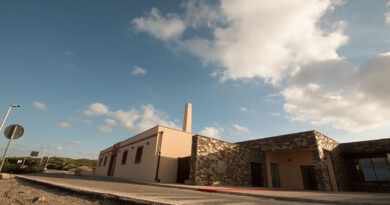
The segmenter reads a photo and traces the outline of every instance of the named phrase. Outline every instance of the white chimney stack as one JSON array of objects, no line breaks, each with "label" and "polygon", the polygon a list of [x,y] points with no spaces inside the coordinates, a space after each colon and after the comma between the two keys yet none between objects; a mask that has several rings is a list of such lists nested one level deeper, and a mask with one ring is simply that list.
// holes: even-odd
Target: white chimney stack
[{"label": "white chimney stack", "polygon": [[183,123],[183,130],[184,132],[188,132],[191,133],[192,129],[191,130],[192,122],[192,104],[190,103],[186,103],[185,108],[184,118]]}]

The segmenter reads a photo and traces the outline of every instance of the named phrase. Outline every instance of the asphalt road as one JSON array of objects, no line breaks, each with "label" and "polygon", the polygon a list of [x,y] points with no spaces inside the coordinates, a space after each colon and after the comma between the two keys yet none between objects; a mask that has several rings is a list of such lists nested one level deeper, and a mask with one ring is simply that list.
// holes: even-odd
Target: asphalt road
[{"label": "asphalt road", "polygon": [[235,204],[239,205],[270,204],[274,205],[297,204],[311,204],[309,203],[305,203],[282,201],[260,198],[241,196],[237,196],[225,194],[201,192],[199,191],[174,188],[170,188],[157,186],[132,183],[116,179],[93,177],[83,177],[61,174],[45,174],[47,175],[35,176],[28,176],[29,178],[48,183],[56,184],[65,187],[93,192],[96,192],[105,194],[109,194],[151,203],[170,204],[220,204],[231,205]]}]

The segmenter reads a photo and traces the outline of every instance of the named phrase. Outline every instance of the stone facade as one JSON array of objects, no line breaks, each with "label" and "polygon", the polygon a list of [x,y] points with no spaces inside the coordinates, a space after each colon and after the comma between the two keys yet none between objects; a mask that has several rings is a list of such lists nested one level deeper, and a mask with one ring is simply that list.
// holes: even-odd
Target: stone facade
[{"label": "stone facade", "polygon": [[254,151],[244,146],[239,146],[241,145],[226,142],[216,139],[195,135],[193,138],[190,174],[190,181],[195,184],[204,185],[228,185],[247,186],[251,185],[251,171],[250,162],[261,162],[264,160],[264,156],[259,152]]},{"label": "stone facade", "polygon": [[338,181],[340,185],[340,189],[343,191],[367,191],[386,192],[390,192],[390,181],[376,182],[369,182],[365,181],[358,177],[358,173],[359,174],[353,161],[360,158],[375,157],[386,157],[386,153],[390,153],[390,139],[382,139],[378,140],[366,141],[347,143],[341,143],[334,152],[337,154],[339,160],[335,162],[338,168],[339,176]]},{"label": "stone facade", "polygon": [[[308,149],[311,151],[312,155],[313,163],[316,175],[317,186],[319,190],[329,191],[332,190],[331,185],[330,179],[326,171],[326,165],[324,159],[324,150],[331,152],[338,146],[338,142],[337,142],[322,134],[313,130],[314,131],[310,131],[297,133],[278,136],[248,141],[243,142],[239,142],[238,144],[246,146],[254,150],[266,152],[281,151],[291,150]],[[265,176],[264,181],[267,181],[266,171]]]},{"label": "stone facade", "polygon": [[228,185],[249,186],[252,184],[251,173],[251,162],[260,163],[262,171],[263,186],[268,186],[268,181],[266,159],[267,153],[273,152],[299,150],[310,150],[312,160],[318,189],[324,191],[331,191],[336,189],[340,191],[390,191],[390,181],[380,182],[366,182],[356,177],[356,168],[352,161],[362,157],[373,156],[386,156],[386,153],[390,153],[390,139],[386,139],[369,141],[348,143],[340,143],[314,130],[305,132],[290,134],[235,143],[224,142],[220,140],[202,136],[194,135],[192,139],[192,147],[190,173],[190,180],[193,184],[204,185]]}]

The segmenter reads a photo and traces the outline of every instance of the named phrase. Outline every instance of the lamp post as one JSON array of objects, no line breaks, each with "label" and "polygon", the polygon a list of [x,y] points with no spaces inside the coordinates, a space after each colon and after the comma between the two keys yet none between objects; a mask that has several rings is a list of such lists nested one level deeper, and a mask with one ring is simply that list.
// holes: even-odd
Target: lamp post
[{"label": "lamp post", "polygon": [[17,105],[11,104],[13,105],[10,105],[6,114],[5,117],[4,117],[2,122],[0,126],[0,132],[8,116],[10,111],[11,111],[12,107],[17,108],[17,107],[21,107],[21,105]]}]

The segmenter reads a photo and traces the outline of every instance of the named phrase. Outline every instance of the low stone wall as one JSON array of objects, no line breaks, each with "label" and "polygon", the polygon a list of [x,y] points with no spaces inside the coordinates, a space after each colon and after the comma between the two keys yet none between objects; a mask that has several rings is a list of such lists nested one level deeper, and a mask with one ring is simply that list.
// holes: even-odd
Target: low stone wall
[{"label": "low stone wall", "polygon": [[191,163],[190,182],[199,185],[226,185],[249,186],[251,185],[251,171],[250,162],[256,162],[264,164],[265,159],[263,153],[254,151],[244,146],[239,146],[241,145],[225,142],[220,140],[197,135],[193,136]]}]

